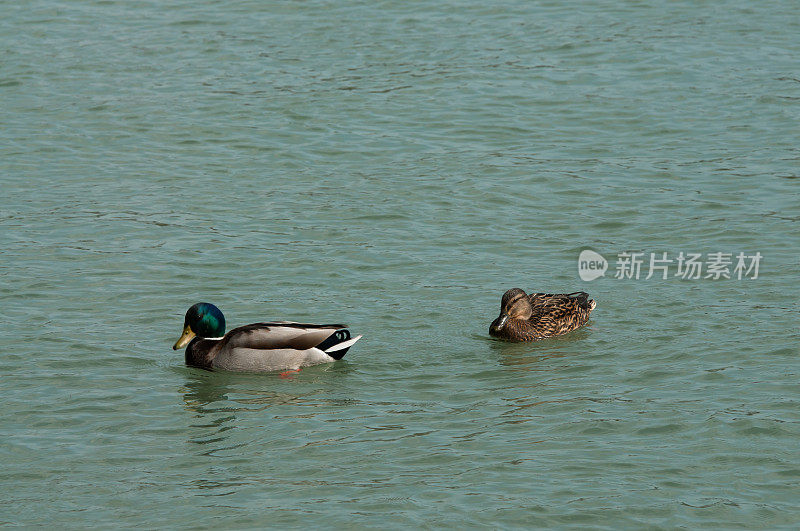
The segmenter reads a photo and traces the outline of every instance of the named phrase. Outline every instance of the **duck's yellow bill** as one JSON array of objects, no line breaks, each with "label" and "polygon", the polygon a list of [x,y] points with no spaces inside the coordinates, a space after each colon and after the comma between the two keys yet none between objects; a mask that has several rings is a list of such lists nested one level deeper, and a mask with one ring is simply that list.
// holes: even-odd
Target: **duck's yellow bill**
[{"label": "duck's yellow bill", "polygon": [[190,325],[186,325],[181,336],[175,344],[174,343],[173,350],[185,347],[195,336],[195,333],[191,329]]}]

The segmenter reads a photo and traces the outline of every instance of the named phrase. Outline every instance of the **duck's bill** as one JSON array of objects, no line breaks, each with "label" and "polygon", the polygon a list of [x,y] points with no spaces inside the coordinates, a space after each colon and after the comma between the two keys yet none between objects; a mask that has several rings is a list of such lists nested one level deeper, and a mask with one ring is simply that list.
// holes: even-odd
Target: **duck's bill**
[{"label": "duck's bill", "polygon": [[502,314],[492,323],[492,328],[496,330],[498,330],[502,329],[506,322],[508,318],[508,315]]},{"label": "duck's bill", "polygon": [[182,335],[174,345],[172,350],[176,350],[185,347],[195,336],[195,334],[188,325],[184,329]]}]

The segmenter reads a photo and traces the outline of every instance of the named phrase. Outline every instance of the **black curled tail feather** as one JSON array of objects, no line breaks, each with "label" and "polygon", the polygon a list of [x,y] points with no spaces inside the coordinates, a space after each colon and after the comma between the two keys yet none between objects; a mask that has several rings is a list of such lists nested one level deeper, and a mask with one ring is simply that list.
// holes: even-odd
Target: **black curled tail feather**
[{"label": "black curled tail feather", "polygon": [[328,350],[342,343],[351,339],[351,335],[349,329],[340,329],[331,334],[331,335],[315,347],[321,350],[336,360],[342,359],[349,349],[349,347],[328,352]]}]

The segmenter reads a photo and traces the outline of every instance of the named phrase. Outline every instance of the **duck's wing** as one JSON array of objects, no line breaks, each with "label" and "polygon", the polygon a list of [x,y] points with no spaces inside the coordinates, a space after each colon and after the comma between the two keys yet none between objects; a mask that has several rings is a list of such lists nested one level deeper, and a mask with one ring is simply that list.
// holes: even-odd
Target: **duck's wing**
[{"label": "duck's wing", "polygon": [[533,308],[535,313],[538,311],[548,312],[562,309],[566,311],[576,311],[580,309],[589,310],[592,308],[592,302],[589,298],[589,294],[583,291],[566,294],[533,293],[529,295],[529,299]]},{"label": "duck's wing", "polygon": [[585,292],[576,292],[568,294],[558,294],[536,293],[529,295],[533,312],[529,320],[530,326],[536,330],[537,335],[544,336],[558,335],[575,329],[585,324],[594,305],[594,301],[589,299],[589,295]]},{"label": "duck's wing", "polygon": [[285,321],[275,321],[247,325],[231,330],[223,340],[228,348],[273,349],[289,349],[304,350],[318,346],[338,331],[347,330],[346,324],[327,324],[321,325],[300,323]]}]

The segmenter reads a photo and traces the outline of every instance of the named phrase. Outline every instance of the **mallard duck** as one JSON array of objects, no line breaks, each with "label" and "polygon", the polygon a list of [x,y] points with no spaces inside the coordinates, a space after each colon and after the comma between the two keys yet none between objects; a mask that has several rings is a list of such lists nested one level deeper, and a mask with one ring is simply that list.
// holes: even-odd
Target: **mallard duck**
[{"label": "mallard duck", "polygon": [[225,319],[221,311],[213,304],[200,302],[194,305],[186,312],[183,334],[173,346],[174,350],[186,347],[185,360],[187,365],[207,369],[217,369],[233,371],[264,372],[283,370],[298,370],[303,367],[340,360],[352,345],[363,336],[352,337],[346,325],[338,324],[317,325],[283,321],[257,323],[238,327],[225,334]]},{"label": "mallard duck", "polygon": [[490,324],[489,332],[492,336],[511,341],[526,341],[542,339],[567,333],[581,327],[588,321],[590,313],[596,306],[595,301],[588,298],[588,294],[584,292],[577,292],[566,294],[556,294],[536,293],[528,295],[521,289],[516,288],[506,291],[502,298],[500,316]]}]

